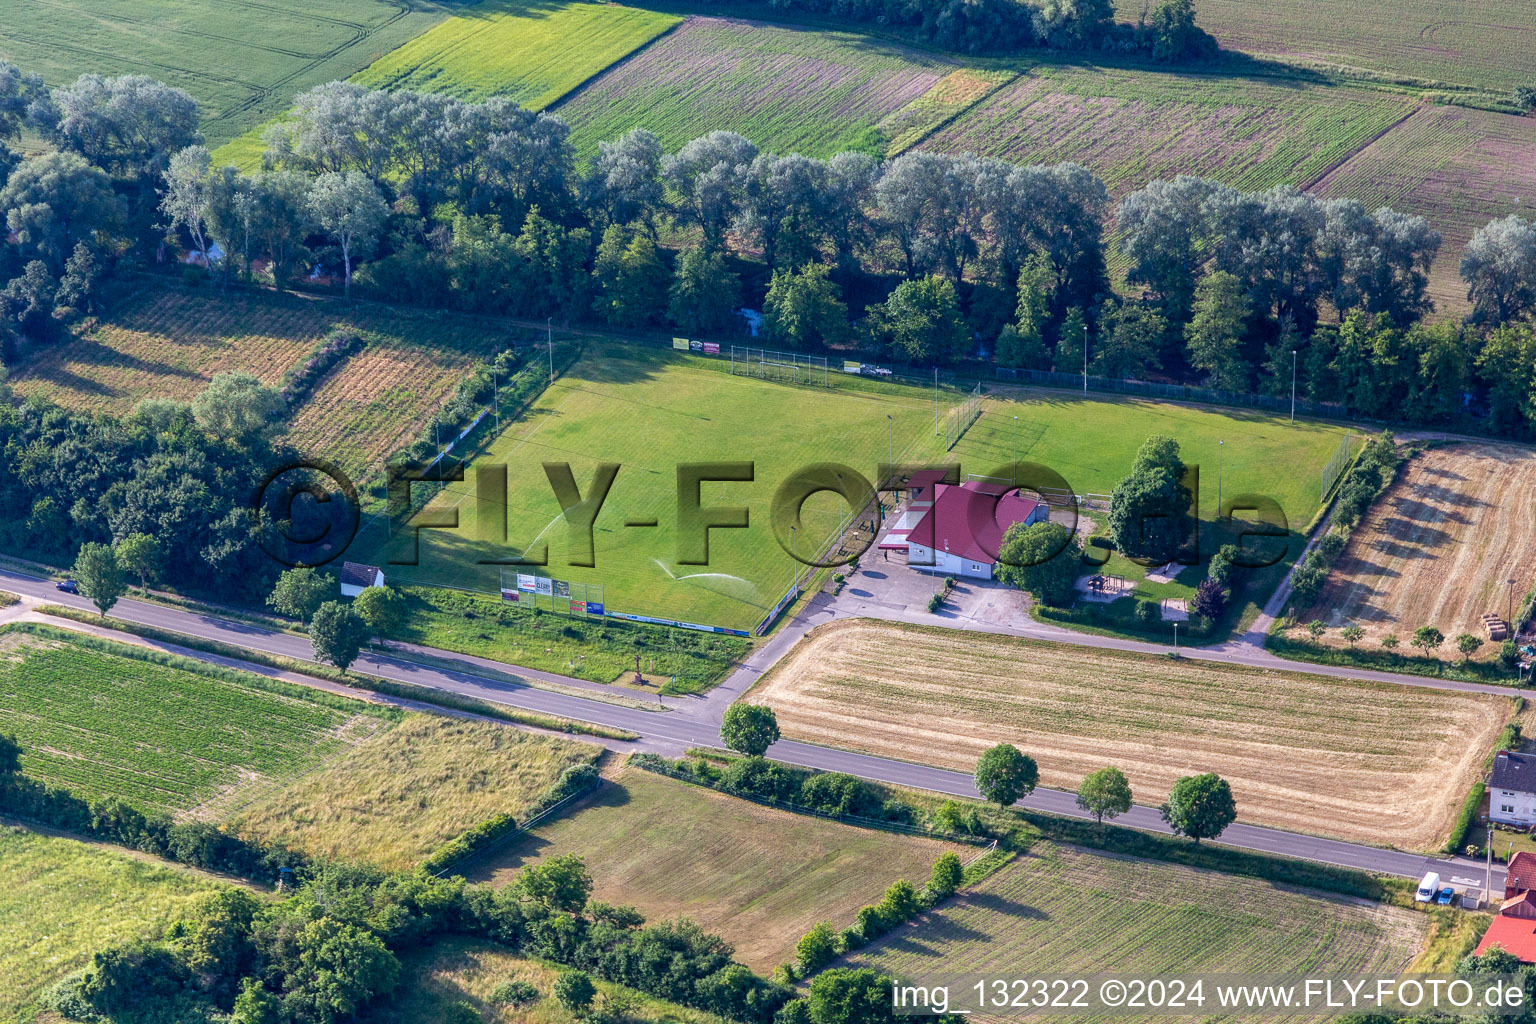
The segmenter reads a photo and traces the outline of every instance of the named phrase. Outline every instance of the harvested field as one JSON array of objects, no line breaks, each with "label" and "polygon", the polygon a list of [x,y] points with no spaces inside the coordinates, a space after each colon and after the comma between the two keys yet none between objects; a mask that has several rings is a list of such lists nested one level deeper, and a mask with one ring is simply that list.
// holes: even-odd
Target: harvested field
[{"label": "harvested field", "polygon": [[[1256,879],[1048,844],[1037,844],[1030,852],[910,926],[903,927],[851,957],[851,966],[869,966],[901,976],[982,973],[1004,976],[1095,974],[1178,975],[1197,965],[1200,972],[1304,971],[1319,974],[1393,973],[1404,969],[1423,945],[1429,917],[1396,907],[1281,887]],[[1128,1020],[1124,1015],[1093,1019]]]},{"label": "harvested field", "polygon": [[601,749],[591,745],[522,731],[504,725],[412,713],[396,728],[356,747],[346,759],[332,764],[271,795],[232,821],[233,827],[266,840],[276,840],[314,856],[371,863],[387,870],[409,870],[443,843],[501,812],[521,816],[569,765],[594,761]]},{"label": "harvested field", "polygon": [[733,943],[739,959],[763,973],[791,958],[794,944],[818,920],[846,928],[859,907],[874,902],[899,877],[918,885],[927,880],[934,862],[945,850],[971,850],[933,840],[864,829],[767,807],[630,767],[573,811],[536,828],[527,838],[470,866],[469,878],[501,884],[510,882],[519,867],[551,855],[580,853],[594,878],[596,899],[637,906],[650,921],[686,917]]},{"label": "harvested field", "polygon": [[714,129],[742,133],[764,150],[824,156],[852,148],[883,155],[887,142],[878,126],[883,119],[925,94],[955,68],[953,62],[849,33],[789,28],[721,18],[691,17],[681,26],[634,57],[610,69],[559,106],[557,113],[571,125],[578,150],[595,153],[598,141],[610,140],[637,126],[657,133],[668,152]]},{"label": "harvested field", "polygon": [[1536,78],[1536,33],[1528,6],[1516,0],[1475,0],[1449,5],[1432,0],[1371,0],[1342,4],[1328,0],[1288,0],[1259,4],[1246,0],[1201,0],[1198,23],[1217,37],[1223,47],[1289,62],[1362,70],[1376,76],[1490,91],[1499,98]]},{"label": "harvested field", "polygon": [[1458,275],[1460,257],[1475,230],[1490,220],[1514,213],[1527,215],[1536,197],[1536,120],[1454,106],[1426,106],[1319,180],[1315,190],[1324,196],[1356,198],[1371,209],[1386,204],[1399,211],[1424,215],[1442,235],[1442,247],[1431,271],[1429,291],[1442,312],[1461,313],[1467,311],[1466,287]]},{"label": "harvested field", "polygon": [[1238,188],[1257,189],[1279,184],[1307,185],[1411,112],[1414,106],[1403,97],[1369,91],[1110,68],[1038,67],[1001,90],[922,143],[921,149],[976,153],[1029,163],[1075,160],[1104,178],[1113,195],[1119,196],[1154,179],[1184,173],[1206,175]]},{"label": "harvested field", "polygon": [[1012,742],[1037,759],[1043,785],[1074,790],[1087,773],[1111,763],[1126,772],[1138,803],[1157,805],[1179,776],[1213,770],[1231,782],[1241,821],[1424,850],[1438,846],[1512,708],[1505,698],[1164,659],[1015,638],[850,619],[823,625],[803,639],[752,693],[753,701],[772,706],[787,737],[970,772],[981,751],[998,742]]},{"label": "harvested field", "polygon": [[[1437,653],[1442,659],[1460,659],[1453,637],[1465,631],[1488,639],[1480,621],[1483,614],[1506,615],[1512,589],[1504,581],[1515,578],[1512,591],[1515,607],[1536,581],[1536,533],[1531,530],[1530,511],[1536,504],[1536,451],[1521,446],[1483,444],[1432,448],[1403,465],[1398,478],[1354,530],[1314,608],[1298,617],[1303,622],[1319,619],[1336,626],[1354,623],[1367,630],[1363,645],[1375,647],[1385,633],[1397,632],[1406,653],[1409,636],[1419,626],[1436,626],[1449,640]],[[1495,658],[1497,645],[1485,642],[1481,658]]]},{"label": "harvested field", "polygon": [[527,0],[493,0],[470,7],[372,63],[354,78],[368,87],[445,93],[478,102],[492,96],[504,97],[530,109],[541,109],[682,20],[676,16],[608,3],[534,3]]}]

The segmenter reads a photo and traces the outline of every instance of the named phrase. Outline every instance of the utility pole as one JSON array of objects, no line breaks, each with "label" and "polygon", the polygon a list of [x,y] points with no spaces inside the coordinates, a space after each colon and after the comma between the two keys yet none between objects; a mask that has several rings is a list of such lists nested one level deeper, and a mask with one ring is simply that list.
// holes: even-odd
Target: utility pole
[{"label": "utility pole", "polygon": [[1087,332],[1085,327],[1083,342],[1084,347],[1083,360],[1083,392],[1086,397],[1088,391],[1088,339]]},{"label": "utility pole", "polygon": [[894,473],[893,434],[893,419],[891,414],[888,414],[888,466],[887,475]]},{"label": "utility pole", "polygon": [[1291,392],[1291,412],[1290,421],[1293,426],[1295,421],[1296,385],[1296,365],[1297,350],[1292,349],[1293,361],[1293,376]]},{"label": "utility pole", "polygon": [[797,547],[797,534],[795,526],[791,526],[792,546],[792,559],[793,563],[792,570],[794,574],[793,579],[793,587],[796,599],[799,594],[800,572],[800,563],[798,562]]},{"label": "utility pole", "polygon": [[1514,624],[1512,618],[1512,600],[1513,586],[1516,582],[1515,578],[1507,578],[1506,581],[1508,596],[1506,622],[1509,628],[1512,637],[1514,633]]},{"label": "utility pole", "polygon": [[934,387],[934,404],[935,426],[935,435],[939,435],[939,399],[937,373],[937,367],[933,367]]},{"label": "utility pole", "polygon": [[1174,620],[1172,624],[1173,628],[1174,642],[1174,649],[1173,653],[1175,658],[1178,658],[1178,642],[1177,637],[1178,625],[1178,621]]},{"label": "utility pole", "polygon": [[553,362],[552,347],[552,316],[547,319],[547,341],[549,360],[549,366],[550,378],[551,384],[555,379],[555,374]]},{"label": "utility pole", "polygon": [[493,408],[495,412],[495,417],[496,429],[499,435],[500,430],[499,405],[499,377],[498,370],[493,362]]}]

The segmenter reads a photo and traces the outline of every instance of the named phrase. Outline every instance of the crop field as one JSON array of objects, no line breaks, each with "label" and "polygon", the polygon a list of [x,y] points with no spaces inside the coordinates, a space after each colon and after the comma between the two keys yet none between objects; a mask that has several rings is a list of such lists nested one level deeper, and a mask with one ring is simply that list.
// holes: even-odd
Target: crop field
[{"label": "crop field", "polygon": [[509,883],[519,867],[549,856],[573,852],[581,854],[595,881],[594,897],[610,903],[635,905],[650,921],[686,917],[732,942],[741,961],[764,973],[791,957],[795,942],[816,922],[826,920],[840,928],[849,925],[859,907],[876,901],[898,877],[919,885],[927,880],[934,861],[948,849],[969,857],[970,849],[929,839],[864,829],[767,807],[630,767],[574,810],[537,827],[526,838],[469,866],[468,878],[500,884]]},{"label": "crop field", "polygon": [[909,927],[900,928],[849,958],[852,966],[868,966],[900,976],[973,973],[1006,976],[1096,974],[1175,975],[1197,966],[1202,973],[1301,972],[1348,975],[1393,974],[1405,968],[1424,943],[1429,917],[1399,908],[1282,887],[1256,879],[1055,845],[1038,843],[1030,852]]},{"label": "crop field", "polygon": [[446,9],[428,0],[333,0],[322,7],[296,0],[157,0],[152,10],[128,0],[53,0],[7,5],[5,18],[0,20],[0,57],[43,76],[51,86],[67,84],[86,71],[105,75],[144,74],[189,91],[203,107],[203,131],[213,145],[229,139],[286,109],[293,95],[315,85],[348,76],[445,17]]},{"label": "crop field", "polygon": [[[563,971],[550,963],[520,956],[503,947],[449,936],[404,957],[400,989],[390,998],[369,1007],[358,1019],[359,1024],[417,1024],[450,1019],[449,1005],[467,1001],[491,1024],[568,1024],[572,1016],[553,996],[553,984]],[[640,1024],[717,1024],[719,1017],[666,1001],[593,977],[599,1007],[610,998],[626,1005],[625,1019]],[[537,989],[537,1000],[520,1008],[492,1002],[491,995],[506,981],[526,982]]]},{"label": "crop field", "polygon": [[[1450,639],[1465,631],[1488,640],[1480,619],[1485,613],[1506,617],[1512,599],[1516,608],[1536,580],[1536,537],[1530,527],[1529,511],[1536,500],[1536,450],[1512,445],[1481,444],[1432,448],[1410,460],[1351,535],[1314,607],[1298,617],[1304,622],[1320,619],[1333,626],[1357,624],[1367,631],[1361,643],[1374,648],[1386,633],[1397,632],[1404,652],[1412,632],[1420,626],[1435,626]],[[1448,660],[1461,659],[1451,641],[1435,653]],[[1495,658],[1498,644],[1485,643],[1481,658]],[[1343,643],[1334,631],[1330,642]]]},{"label": "crop field", "polygon": [[1454,106],[1425,106],[1324,177],[1315,188],[1320,194],[1358,199],[1371,209],[1384,204],[1403,212],[1422,214],[1442,235],[1442,246],[1431,272],[1429,292],[1442,312],[1467,312],[1466,287],[1458,273],[1461,254],[1474,231],[1492,219],[1514,213],[1527,215],[1536,199],[1536,164],[1530,157],[1536,150],[1536,120]]},{"label": "crop field", "polygon": [[606,3],[553,3],[542,0],[492,0],[467,8],[371,64],[354,78],[358,83],[375,88],[441,92],[476,102],[496,95],[530,108],[540,110],[681,21],[677,16]]},{"label": "crop field", "polygon": [[879,127],[881,121],[927,93],[957,67],[940,58],[853,34],[782,27],[721,18],[694,17],[634,57],[610,69],[559,106],[556,112],[570,123],[579,151],[594,152],[598,142],[616,138],[635,126],[657,133],[668,152],[711,130],[732,130],[749,137],[762,149],[823,157],[852,148],[883,155],[888,143]]},{"label": "crop field", "polygon": [[72,409],[123,415],[146,396],[191,401],[218,372],[248,371],[274,387],[333,326],[352,326],[368,336],[370,344],[331,373],[292,415],[288,440],[305,452],[326,456],[359,478],[416,433],[456,386],[465,368],[511,343],[505,329],[466,317],[269,295],[201,295],[171,288],[148,288],[69,342],[35,350],[24,365],[13,370],[7,382],[24,397],[40,397]]},{"label": "crop field", "polygon": [[753,691],[752,700],[773,707],[786,737],[970,772],[983,749],[1010,741],[1037,759],[1042,785],[1075,790],[1085,775],[1110,763],[1125,772],[1138,803],[1158,805],[1179,776],[1214,770],[1231,782],[1241,821],[1412,849],[1437,847],[1513,707],[1506,698],[1235,667],[1189,659],[1177,661],[1007,637],[848,619],[822,625],[794,648]]},{"label": "crop field", "polygon": [[232,820],[235,830],[269,840],[276,840],[317,857],[367,862],[388,870],[408,870],[445,842],[502,811],[520,816],[568,766],[593,761],[601,751],[592,745],[530,733],[498,724],[411,713],[395,728],[353,748],[349,755],[268,796]]},{"label": "crop field", "polygon": [[1304,527],[1320,503],[1320,472],[1343,440],[1345,427],[1300,419],[1293,426],[1286,415],[1100,395],[1087,398],[1057,389],[999,389],[983,399],[983,415],[960,440],[950,455],[961,460],[963,472],[988,474],[1016,459],[1043,464],[1061,474],[1075,493],[1107,493],[1129,472],[1138,450],[1148,437],[1160,433],[1179,442],[1184,463],[1200,467],[1200,512],[1208,521],[1216,515],[1218,474],[1224,497],[1245,493],[1265,494],[1279,503],[1294,530]]},{"label": "crop field", "polygon": [[[793,471],[831,459],[853,466],[873,481],[879,461],[932,440],[932,408],[917,389],[888,394],[780,384],[729,374],[717,362],[624,346],[601,344],[551,386],[518,422],[510,424],[476,463],[507,466],[506,544],[482,539],[475,496],[476,472],[473,461],[462,484],[451,484],[427,509],[459,509],[459,529],[396,530],[394,540],[378,550],[353,550],[349,556],[382,565],[404,563],[419,544],[419,563],[395,570],[404,582],[445,583],[496,593],[499,569],[480,560],[505,561],[547,543],[549,565],[536,571],[559,579],[603,584],[608,609],[743,629],[753,627],[791,582],[795,565],[770,528],[771,496]],[[754,481],[703,484],[703,505],[749,508],[748,528],[710,530],[707,566],[677,563],[678,464],[747,460],[755,464]],[[598,462],[617,462],[622,466],[594,524],[595,568],[570,566],[564,515],[542,467],[545,460],[569,461],[579,488],[586,494]],[[841,499],[824,493],[806,502],[798,538],[790,545],[808,554],[835,530],[845,506]],[[626,522],[654,519],[655,526],[626,527]],[[487,506],[499,517],[501,505]]]},{"label": "crop field", "polygon": [[18,828],[0,826],[0,863],[6,883],[0,888],[0,970],[0,1020],[32,1020],[37,1012],[36,1000],[53,983],[87,964],[92,954],[107,947],[160,936],[188,912],[197,898],[220,887],[206,877],[70,839],[40,835]]},{"label": "crop field", "polygon": [[1515,0],[1473,0],[1450,7],[1435,0],[1369,0],[1343,5],[1325,0],[1287,0],[1281,3],[1254,4],[1245,0],[1202,0],[1198,22],[1229,48],[1268,58],[1307,65],[1328,65],[1384,77],[1486,90],[1501,98],[1536,77],[1536,32],[1526,7]]},{"label": "crop field", "polygon": [[209,802],[216,807],[293,778],[355,742],[385,728],[387,722],[376,714],[352,714],[264,689],[254,675],[249,686],[129,656],[11,632],[0,639],[0,717],[25,747],[21,765],[28,776],[65,787],[82,796],[118,796],[147,811],[185,812]]},{"label": "crop field", "polygon": [[1184,173],[1206,175],[1238,188],[1257,189],[1279,184],[1307,185],[1414,110],[1402,96],[1360,90],[1111,68],[1036,67],[924,141],[920,148],[953,152],[971,152],[1027,163],[1078,161],[1103,178],[1115,197],[1135,189],[1152,179]]}]

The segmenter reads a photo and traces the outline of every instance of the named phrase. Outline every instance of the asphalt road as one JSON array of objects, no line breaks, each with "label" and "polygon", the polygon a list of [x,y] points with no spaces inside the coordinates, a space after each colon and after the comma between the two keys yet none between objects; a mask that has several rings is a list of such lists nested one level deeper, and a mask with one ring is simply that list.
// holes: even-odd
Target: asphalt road
[{"label": "asphalt road", "polygon": [[[597,684],[443,651],[432,651],[432,657],[448,667],[428,666],[375,653],[365,653],[354,666],[357,671],[400,682],[439,689],[525,709],[633,731],[643,738],[637,744],[602,741],[617,749],[651,749],[675,754],[688,747],[718,745],[718,725],[721,708],[778,658],[816,620],[835,615],[823,606],[776,636],[708,698],[667,698],[668,713],[648,711],[479,674],[478,667],[496,665],[496,674],[600,691]],[[1447,882],[1481,885],[1484,865],[1461,858],[1443,859],[1246,824],[1233,824],[1222,834],[1221,845],[1417,879],[1432,868]],[[112,607],[112,618],[303,661],[313,661],[308,639],[200,612],[125,598]],[[776,759],[814,769],[842,772],[877,781],[964,797],[978,796],[969,775],[937,768],[786,740],[775,744],[770,753]],[[0,569],[0,588],[48,602],[93,610],[87,599],[58,591],[53,581]],[[1033,809],[1081,817],[1070,792],[1039,788],[1021,803]],[[1154,808],[1137,805],[1116,823],[1165,834],[1169,831]],[[1503,872],[1495,867],[1493,889],[1502,893]],[[1080,634],[1087,640],[1107,639]],[[635,690],[621,691],[632,699]]]}]

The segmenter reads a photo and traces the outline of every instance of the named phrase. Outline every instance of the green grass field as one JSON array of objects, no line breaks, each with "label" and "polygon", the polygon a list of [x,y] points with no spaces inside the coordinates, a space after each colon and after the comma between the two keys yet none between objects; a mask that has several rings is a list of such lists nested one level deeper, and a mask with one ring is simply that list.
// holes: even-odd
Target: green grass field
[{"label": "green grass field", "polygon": [[298,0],[159,0],[151,8],[125,0],[72,0],[10,4],[0,22],[0,56],[31,72],[41,73],[50,85],[63,85],[88,72],[106,75],[144,74],[189,91],[203,107],[203,130],[212,145],[222,143],[286,110],[294,94],[322,83],[349,76],[447,16],[448,8],[430,0],[332,0],[321,7]]},{"label": "green grass field", "polygon": [[284,685],[245,675],[205,674],[136,657],[132,648],[100,649],[95,645],[10,632],[0,639],[0,718],[23,744],[22,770],[35,779],[64,786],[81,796],[118,796],[145,810],[184,811],[211,802],[221,806],[296,776],[355,742],[388,726],[386,719],[364,704],[351,712],[283,694]]},{"label": "green grass field", "polygon": [[1179,442],[1184,463],[1200,467],[1200,515],[1205,520],[1216,518],[1218,479],[1223,498],[1248,492],[1270,496],[1280,504],[1294,530],[1305,526],[1320,504],[1320,472],[1346,435],[1343,426],[1302,419],[1292,426],[1287,415],[1259,411],[1197,406],[1137,398],[1096,395],[1088,399],[1071,392],[1041,389],[998,390],[984,400],[982,418],[970,428],[954,450],[968,472],[988,473],[987,466],[1005,466],[1013,460],[1017,436],[1017,459],[1046,465],[1062,475],[1075,493],[1108,493],[1129,471],[1139,447],[1150,435],[1163,434]]},{"label": "green grass field", "polygon": [[162,935],[201,895],[218,889],[218,884],[198,874],[136,859],[116,851],[68,839],[38,835],[18,828],[0,828],[0,925],[0,1021],[31,1021],[38,1015],[37,998],[52,984],[86,964],[93,953],[110,946]]},{"label": "green grass field", "polygon": [[693,138],[718,129],[736,131],[753,140],[761,149],[826,157],[841,150],[858,149],[883,155],[888,141],[879,124],[921,97],[959,66],[950,60],[850,33],[795,28],[716,18],[694,17],[631,60],[614,67],[559,105],[556,112],[570,123],[579,152],[595,152],[598,143],[640,126],[656,133],[670,152]]},{"label": "green grass field", "polygon": [[374,88],[442,92],[475,102],[497,95],[533,109],[543,109],[577,86],[678,23],[676,16],[606,3],[563,3],[534,0],[487,0],[464,10],[371,64],[354,78],[360,83]]},{"label": "green grass field", "polygon": [[[552,0],[484,0],[455,8],[453,14],[414,38],[404,37],[397,49],[374,53],[371,63],[357,71],[352,80],[374,88],[440,92],[476,102],[498,95],[531,109],[544,109],[681,21],[678,16],[610,3]],[[259,170],[264,149],[260,123],[255,125],[214,152],[215,163],[231,162],[245,171]],[[281,114],[287,107],[280,105],[268,114]]]},{"label": "green grass field", "polygon": [[917,886],[926,881],[934,861],[946,850],[955,849],[968,858],[975,851],[924,838],[894,835],[770,808],[630,767],[574,811],[537,827],[527,838],[467,866],[468,877],[500,884],[510,881],[518,868],[548,856],[572,852],[582,855],[595,881],[594,897],[612,903],[636,905],[650,921],[686,917],[733,943],[739,959],[763,973],[790,958],[795,941],[817,921],[827,920],[840,928],[851,924],[858,907],[875,902],[892,882],[903,877]]},{"label": "green grass field", "polygon": [[851,957],[853,966],[871,966],[900,976],[1000,972],[1007,976],[1089,974],[1103,972],[1176,975],[1196,965],[1201,972],[1391,973],[1403,969],[1422,947],[1429,918],[1407,910],[1283,888],[1255,879],[1042,843],[958,898]]},{"label": "green grass field", "polygon": [[[769,526],[770,498],[791,470],[822,461],[842,461],[873,479],[888,451],[911,458],[943,456],[932,432],[932,394],[920,388],[838,379],[831,391],[733,376],[699,358],[611,345],[593,351],[545,393],[522,420],[507,427],[478,463],[507,465],[507,545],[481,540],[475,464],[429,506],[435,514],[451,507],[459,513],[457,529],[398,530],[387,542],[378,530],[361,535],[347,557],[381,565],[419,559],[387,569],[395,582],[458,586],[494,593],[500,585],[497,566],[475,564],[548,544],[549,566],[531,571],[579,583],[602,583],[608,609],[736,628],[751,628],[788,584],[793,564]],[[1014,457],[1014,416],[1018,416],[1017,458],[1056,469],[1077,494],[1112,491],[1147,437],[1162,432],[1180,441],[1185,462],[1201,464],[1201,512],[1214,519],[1219,476],[1223,496],[1258,492],[1279,501],[1294,530],[1304,527],[1319,506],[1318,473],[1341,442],[1345,428],[1266,413],[1208,408],[1132,398],[1083,397],[1044,389],[1008,389],[986,399],[984,415],[944,460],[959,459],[963,472],[988,474]],[[751,509],[748,530],[711,530],[709,565],[687,567],[676,562],[676,464],[715,459],[755,462],[755,482],[705,484],[704,505],[741,504]],[[541,463],[568,460],[584,495],[600,460],[622,465],[594,527],[595,568],[567,565],[566,525]],[[808,553],[839,521],[842,500],[823,494],[809,501],[795,545]],[[453,625],[496,642],[482,622]],[[417,641],[442,644],[446,638],[430,628]],[[653,518],[657,527],[627,527],[627,521]],[[484,506],[494,521],[502,505]]]},{"label": "green grass field", "polygon": [[1186,173],[1210,176],[1234,187],[1257,189],[1279,184],[1307,185],[1415,109],[1407,98],[1389,93],[1252,79],[1105,67],[1037,66],[924,141],[921,148],[993,156],[1025,163],[1077,161],[1101,177],[1117,197],[1156,178]]},{"label": "green grass field", "polygon": [[[475,564],[480,559],[505,560],[547,542],[550,564],[536,572],[577,583],[603,583],[607,609],[744,629],[754,626],[792,580],[795,564],[769,527],[771,498],[791,472],[815,463],[841,461],[874,480],[879,461],[932,441],[932,399],[913,388],[882,393],[780,384],[727,374],[718,361],[602,343],[562,377],[467,470],[464,484],[451,484],[429,509],[457,508],[459,528],[419,530],[419,565],[387,566],[410,557],[416,531],[396,529],[394,540],[370,549],[377,530],[356,540],[347,557],[381,564],[395,581],[446,584],[495,592],[500,584],[497,566]],[[710,530],[708,565],[677,563],[677,465],[722,460],[755,463],[754,482],[703,484],[703,505],[748,507],[749,528]],[[569,462],[578,485],[586,495],[597,463],[611,460],[622,465],[594,526],[595,568],[569,566],[564,517],[541,465],[546,461]],[[507,544],[479,540],[475,464],[507,466]],[[836,528],[844,503],[829,494],[808,500],[794,545],[807,555]],[[653,518],[656,527],[625,526],[628,521]],[[492,504],[486,510],[498,516],[503,505]]]}]

